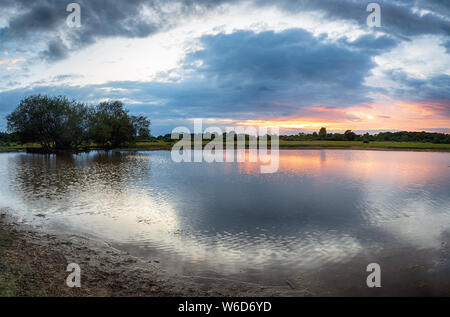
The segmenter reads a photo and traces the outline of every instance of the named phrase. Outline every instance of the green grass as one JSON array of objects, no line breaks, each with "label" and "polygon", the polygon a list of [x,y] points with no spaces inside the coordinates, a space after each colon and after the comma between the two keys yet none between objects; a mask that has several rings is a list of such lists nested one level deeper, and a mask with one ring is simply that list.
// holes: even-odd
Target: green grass
[{"label": "green grass", "polygon": [[[327,141],[323,140],[311,141],[290,141],[280,140],[280,148],[344,148],[367,149],[387,149],[410,150],[422,150],[445,151],[450,151],[450,144],[439,144],[419,142],[402,142],[380,141],[376,141],[365,143],[362,141]],[[135,147],[129,149],[125,148],[119,150],[132,150],[137,151],[141,150],[164,149],[171,149],[173,144],[171,143],[159,141],[160,142],[138,142]],[[209,141],[203,141],[204,146]]]},{"label": "green grass", "polygon": [[6,144],[0,144],[0,152],[12,152],[23,151],[27,149],[28,148],[41,148],[41,146],[39,144],[35,143],[30,143],[26,144],[10,144],[4,145]]},{"label": "green grass", "polygon": [[[409,150],[420,150],[443,151],[450,151],[450,144],[439,144],[419,142],[404,142],[382,141],[375,141],[367,143],[360,141],[328,141],[324,140],[308,141],[290,141],[280,140],[280,148],[344,148],[367,149],[386,149]],[[158,150],[170,150],[174,143],[160,141],[155,142],[137,142],[134,146],[114,149],[114,151],[135,151]],[[0,145],[0,152],[12,152],[23,151],[29,148],[40,148],[40,144],[26,144],[24,145],[16,144],[10,145]],[[210,141],[203,141],[203,145],[206,145]]]},{"label": "green grass", "polygon": [[14,268],[13,270],[6,272],[2,272],[1,276],[0,277],[0,297],[16,297],[21,295],[20,291],[18,289],[17,284],[19,280],[23,277],[23,270],[20,268]]},{"label": "green grass", "polygon": [[323,140],[311,141],[288,141],[280,140],[280,148],[303,148],[312,147],[335,148],[364,148],[385,149],[418,150],[429,150],[446,151],[450,151],[450,144],[439,144],[419,142],[404,142],[382,141],[375,141],[367,143],[360,141],[327,141]]},{"label": "green grass", "polygon": [[24,296],[28,297],[33,296],[41,296],[40,290],[27,289],[27,282],[34,277],[33,276],[26,265],[16,256],[12,263],[8,263],[8,257],[11,254],[6,251],[10,248],[17,237],[16,234],[0,228],[0,297],[13,297]]},{"label": "green grass", "polygon": [[6,255],[5,250],[12,242],[14,238],[11,234],[0,232],[0,297],[16,296],[17,292],[16,286],[16,282],[20,277],[21,273],[19,268],[15,270],[11,270],[5,265],[3,260]]}]

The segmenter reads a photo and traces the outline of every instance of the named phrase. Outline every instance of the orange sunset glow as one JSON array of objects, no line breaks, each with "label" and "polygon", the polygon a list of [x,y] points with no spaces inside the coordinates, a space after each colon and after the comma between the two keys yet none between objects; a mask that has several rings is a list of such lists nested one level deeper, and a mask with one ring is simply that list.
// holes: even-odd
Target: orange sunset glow
[{"label": "orange sunset glow", "polygon": [[[246,120],[236,122],[237,125],[248,126],[275,127],[287,130],[316,130],[322,127],[327,127],[330,131],[361,130],[383,130],[387,131],[394,130],[420,131],[425,130],[432,131],[450,127],[450,119],[445,116],[445,107],[440,103],[411,103],[397,102],[390,104],[366,104],[362,106],[351,107],[342,109],[321,107],[311,107],[307,109],[315,115],[300,117],[282,117],[272,120]],[[444,104],[449,105],[450,101],[446,100]]]}]

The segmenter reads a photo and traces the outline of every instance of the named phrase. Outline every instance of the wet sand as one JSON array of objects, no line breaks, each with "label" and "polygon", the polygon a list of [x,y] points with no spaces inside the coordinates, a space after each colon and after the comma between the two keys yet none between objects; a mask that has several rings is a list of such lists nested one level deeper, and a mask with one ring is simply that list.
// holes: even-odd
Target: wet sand
[{"label": "wet sand", "polygon": [[[450,233],[443,234],[440,248],[419,250],[406,246],[394,246],[389,252],[383,251],[377,254],[362,254],[347,263],[332,264],[307,272],[302,272],[270,282],[271,272],[267,271],[267,280],[256,283],[242,275],[213,276],[179,275],[167,272],[166,268],[171,265],[163,260],[144,258],[132,255],[124,249],[119,250],[103,241],[72,234],[48,234],[28,225],[21,224],[9,215],[0,213],[0,296],[143,296],[228,296],[232,297],[273,296],[450,296]],[[365,282],[368,274],[365,269],[366,264],[375,261],[379,263],[382,269],[382,288],[368,288]],[[65,281],[70,272],[66,272],[68,263],[78,263],[81,268],[81,288],[69,288]]]},{"label": "wet sand", "polygon": [[[164,271],[164,264],[154,260],[145,260],[132,256],[127,252],[118,250],[104,242],[86,238],[76,235],[57,235],[41,232],[30,226],[17,223],[13,218],[5,214],[0,214],[0,294],[4,296],[233,296],[302,296],[309,295],[307,290],[300,288],[293,289],[287,284],[281,287],[269,287],[256,284],[221,278],[170,275]],[[68,263],[78,263],[81,268],[81,288],[71,288],[66,285],[66,279],[70,272],[66,272]]]}]

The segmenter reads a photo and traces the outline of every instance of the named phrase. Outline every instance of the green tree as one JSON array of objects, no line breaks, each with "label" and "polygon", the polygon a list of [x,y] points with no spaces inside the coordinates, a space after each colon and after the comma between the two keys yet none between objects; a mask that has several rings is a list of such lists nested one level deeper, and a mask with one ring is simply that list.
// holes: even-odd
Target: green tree
[{"label": "green tree", "polygon": [[356,134],[350,130],[346,130],[344,134],[344,136],[345,140],[350,141],[351,141],[355,140],[356,136]]},{"label": "green tree", "polygon": [[89,117],[89,135],[93,142],[102,147],[110,147],[114,148],[134,143],[138,136],[147,137],[151,136],[149,128],[150,124],[149,120],[143,116],[129,116],[129,111],[124,109],[122,101],[109,101],[107,102],[103,102],[91,109]]},{"label": "green tree", "polygon": [[44,95],[34,95],[23,99],[15,110],[7,116],[7,120],[8,130],[17,135],[20,141],[24,143],[31,142],[39,142],[46,151],[52,148],[59,149],[67,149],[78,146],[82,143],[85,136],[86,120],[87,108],[82,104],[71,101],[62,96],[52,97]]},{"label": "green tree", "polygon": [[370,134],[368,133],[366,133],[364,134],[362,139],[364,143],[369,143],[370,139]]},{"label": "green tree", "polygon": [[408,135],[406,134],[402,134],[400,138],[401,140],[401,142],[406,142],[410,139],[408,139]]},{"label": "green tree", "polygon": [[[143,116],[131,116],[120,101],[103,102],[96,106],[87,107],[83,104],[72,101],[63,96],[53,97],[42,95],[34,95],[23,99],[15,110],[7,116],[8,128],[12,133],[8,139],[17,140],[23,143],[34,142],[40,143],[44,150],[77,148],[84,143],[96,142],[100,147],[116,147],[134,143],[138,137],[144,139],[150,139],[150,120]],[[1,135],[0,142],[7,140],[7,135]]]},{"label": "green tree", "polygon": [[320,128],[320,129],[318,134],[320,139],[325,139],[327,135],[327,132],[325,127],[324,127]]},{"label": "green tree", "polygon": [[134,127],[137,138],[138,138],[142,140],[146,140],[150,139],[151,135],[150,134],[150,125],[151,123],[149,119],[144,116],[131,116],[131,120]]}]

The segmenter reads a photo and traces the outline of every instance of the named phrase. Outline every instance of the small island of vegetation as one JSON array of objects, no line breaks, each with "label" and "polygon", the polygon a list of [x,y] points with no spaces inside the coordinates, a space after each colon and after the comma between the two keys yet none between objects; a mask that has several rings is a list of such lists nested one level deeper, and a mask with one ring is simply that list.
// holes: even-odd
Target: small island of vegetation
[{"label": "small island of vegetation", "polygon": [[35,144],[34,148],[40,148],[44,151],[59,150],[71,150],[88,149],[95,147],[108,149],[131,145],[141,138],[150,138],[150,120],[143,116],[130,115],[128,110],[124,109],[123,103],[119,101],[112,101],[102,102],[95,106],[90,106],[70,100],[62,96],[52,97],[40,95],[35,95],[23,99],[15,110],[7,116],[9,135],[2,134],[2,139],[6,139],[9,143],[24,144]]}]

